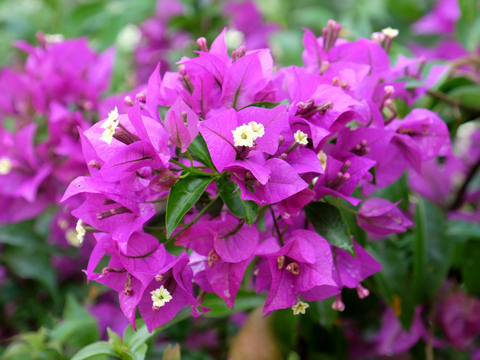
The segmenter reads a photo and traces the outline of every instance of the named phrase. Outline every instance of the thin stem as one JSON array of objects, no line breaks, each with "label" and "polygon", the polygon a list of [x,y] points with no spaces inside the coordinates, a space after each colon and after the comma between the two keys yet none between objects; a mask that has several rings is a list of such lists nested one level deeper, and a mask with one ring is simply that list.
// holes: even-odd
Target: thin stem
[{"label": "thin stem", "polygon": [[456,210],[461,207],[464,201],[464,198],[468,185],[475,175],[476,173],[480,168],[480,157],[470,170],[465,180],[462,185],[459,189],[457,193],[454,201],[449,208],[449,210]]},{"label": "thin stem", "polygon": [[284,246],[283,238],[282,237],[282,233],[281,233],[275,217],[274,211],[273,210],[271,206],[270,208],[271,214],[274,221],[274,225],[279,238],[279,241],[282,247]]},{"label": "thin stem", "polygon": [[213,204],[217,201],[220,196],[221,195],[218,195],[210,201],[197,215],[190,223],[186,224],[184,228],[183,228],[179,231],[173,236],[168,239],[165,243],[166,244],[175,239],[175,238],[197,222],[200,217],[206,213]]},{"label": "thin stem", "polygon": [[472,115],[480,115],[480,110],[476,108],[463,104],[461,104],[460,100],[454,99],[450,97],[446,94],[437,90],[429,89],[428,91],[427,89],[427,94],[446,103],[455,107],[458,108],[462,109]]},{"label": "thin stem", "polygon": [[189,167],[194,168],[193,164],[193,160],[190,153],[189,152],[187,148],[186,152],[187,156],[190,161],[191,166]]}]

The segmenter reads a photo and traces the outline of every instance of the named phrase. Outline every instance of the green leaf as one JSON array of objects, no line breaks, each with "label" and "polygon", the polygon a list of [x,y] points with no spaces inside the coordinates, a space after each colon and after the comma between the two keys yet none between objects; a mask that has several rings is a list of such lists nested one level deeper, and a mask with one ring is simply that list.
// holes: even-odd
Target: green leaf
[{"label": "green leaf", "polygon": [[245,292],[246,291],[240,290],[238,291],[236,298],[233,310],[226,305],[224,301],[217,296],[213,294],[207,294],[204,301],[202,305],[212,310],[202,315],[202,316],[207,317],[224,317],[239,311],[247,311],[256,307],[265,301],[263,296]]},{"label": "green leaf", "polygon": [[449,96],[454,99],[459,101],[460,105],[462,105],[471,108],[480,110],[480,104],[478,100],[480,96],[480,90],[478,85],[467,85],[465,86],[457,87],[448,93]]},{"label": "green leaf", "polygon": [[71,360],[83,360],[90,359],[97,356],[102,355],[110,356],[118,358],[117,352],[113,350],[110,343],[105,341],[101,341],[88,345],[81,349],[73,356]]},{"label": "green leaf", "polygon": [[288,100],[284,100],[281,102],[259,102],[248,105],[241,109],[241,110],[246,108],[249,107],[259,107],[268,109],[272,109],[280,105],[286,105],[288,108],[289,104]]},{"label": "green leaf", "polygon": [[49,254],[22,247],[6,247],[2,252],[0,259],[5,262],[8,268],[19,277],[25,279],[32,279],[41,283],[49,290],[52,295],[56,295],[57,293],[56,270],[51,266]]},{"label": "green leaf", "polygon": [[411,289],[411,277],[408,270],[409,266],[407,252],[395,247],[390,241],[383,242],[374,242],[370,243],[371,249],[369,252],[382,264],[382,271],[374,275],[375,281],[381,294],[387,303],[391,306],[401,322],[403,327],[408,330],[412,323],[414,314],[415,304]]},{"label": "green leaf", "polygon": [[107,329],[109,340],[108,342],[110,343],[112,347],[115,351],[120,352],[124,351],[128,348],[125,347],[121,338],[118,334],[113,331],[108,327],[107,328]]},{"label": "green leaf", "polygon": [[200,197],[212,180],[213,178],[193,175],[190,175],[177,181],[171,190],[167,200],[166,213],[166,221],[167,237],[171,237],[170,236],[182,219],[185,214],[187,213]]},{"label": "green leaf", "polygon": [[347,251],[354,256],[356,256],[351,237],[350,232],[339,210],[334,206],[329,204],[318,202],[312,202],[305,207],[305,214],[317,233],[323,237],[333,245]]},{"label": "green leaf", "polygon": [[211,157],[204,139],[200,133],[199,133],[191,143],[188,148],[188,151],[191,152],[193,158],[201,162],[212,169],[215,169]]},{"label": "green leaf", "polygon": [[425,82],[412,77],[406,76],[404,77],[398,78],[394,81],[399,82],[408,82],[405,84],[405,88],[408,89],[413,89],[419,87],[425,86]]},{"label": "green leaf", "polygon": [[461,11],[461,15],[460,19],[456,22],[456,30],[457,39],[464,45],[467,50],[471,51],[475,51],[477,46],[480,41],[480,19],[478,5],[477,0],[459,0],[459,3]]},{"label": "green leaf", "polygon": [[335,297],[331,297],[322,301],[318,301],[314,302],[317,308],[319,315],[319,322],[321,326],[329,328],[332,327],[335,321],[338,317],[339,312],[332,309],[332,305],[335,300]]},{"label": "green leaf", "polygon": [[168,346],[165,351],[163,355],[162,360],[180,360],[181,358],[180,347],[178,343],[172,348],[170,344]]},{"label": "green leaf", "polygon": [[470,241],[466,244],[463,256],[463,261],[461,270],[464,283],[466,289],[469,294],[476,296],[480,296],[480,276],[478,276],[478,267],[480,256],[480,242],[476,241]]},{"label": "green leaf", "polygon": [[465,237],[471,239],[475,239],[480,240],[480,224],[479,224],[457,220],[455,221],[449,221],[447,225],[447,232],[448,236],[452,236]]},{"label": "green leaf", "polygon": [[415,219],[414,264],[413,292],[417,302],[422,303],[433,299],[443,283],[445,279],[452,260],[454,245],[453,237],[447,236],[446,229],[446,221],[444,213],[428,201],[420,199],[417,205]]},{"label": "green leaf", "polygon": [[63,317],[64,321],[56,325],[52,331],[52,339],[62,342],[66,342],[73,347],[80,348],[97,340],[99,337],[96,321],[90,313],[70,294],[67,294],[66,303]]},{"label": "green leaf", "polygon": [[231,180],[225,176],[221,176],[217,181],[217,187],[221,197],[227,208],[231,211],[233,215],[239,218],[245,218],[248,225],[252,225],[255,221],[257,217],[258,213],[258,205],[254,201],[242,200],[240,196],[241,195],[240,190],[237,183]]}]

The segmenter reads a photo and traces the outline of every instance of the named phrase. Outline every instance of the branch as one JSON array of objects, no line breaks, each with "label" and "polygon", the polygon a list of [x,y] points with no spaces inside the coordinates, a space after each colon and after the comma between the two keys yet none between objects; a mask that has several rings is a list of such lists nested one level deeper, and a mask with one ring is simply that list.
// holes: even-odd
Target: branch
[{"label": "branch", "polygon": [[464,201],[464,198],[468,185],[475,175],[475,174],[480,168],[480,157],[470,170],[465,180],[462,185],[459,189],[457,193],[454,201],[448,209],[451,211],[460,208]]}]

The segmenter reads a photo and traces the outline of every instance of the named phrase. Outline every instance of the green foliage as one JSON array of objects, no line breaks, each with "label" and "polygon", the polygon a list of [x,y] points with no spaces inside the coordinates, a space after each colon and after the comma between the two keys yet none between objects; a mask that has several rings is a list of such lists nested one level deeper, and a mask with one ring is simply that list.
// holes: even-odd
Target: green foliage
[{"label": "green foliage", "polygon": [[412,293],[411,275],[409,271],[409,263],[405,260],[408,258],[406,251],[398,248],[391,242],[379,243],[371,243],[371,247],[374,251],[372,252],[375,257],[382,265],[382,271],[374,275],[374,278],[380,293],[385,300],[393,309],[396,314],[399,318],[404,328],[409,329],[412,324],[415,306],[415,300]]},{"label": "green foliage", "polygon": [[192,158],[201,162],[212,169],[216,169],[215,168],[212,161],[205,141],[200,133],[199,133],[194,140],[193,140],[187,150],[192,153]]},{"label": "green foliage", "polygon": [[356,256],[353,245],[349,229],[338,208],[330,204],[318,202],[313,202],[305,207],[305,214],[317,233],[323,237],[333,245],[347,251],[354,256]]},{"label": "green foliage", "polygon": [[221,176],[216,182],[219,193],[228,209],[232,212],[232,214],[239,218],[244,218],[248,225],[252,225],[255,221],[257,217],[258,213],[258,205],[254,201],[242,200],[240,197],[240,190],[237,183],[232,181],[226,176]]},{"label": "green foliage", "polygon": [[167,237],[169,237],[176,228],[184,216],[193,206],[198,200],[212,180],[210,177],[193,175],[189,175],[186,177],[179,179],[170,191],[167,202],[166,217],[166,221]]},{"label": "green foliage", "polygon": [[201,316],[217,318],[225,317],[237,312],[250,310],[262,304],[265,300],[263,296],[259,296],[254,293],[245,291],[240,289],[236,296],[234,308],[232,309],[229,308],[224,301],[217,296],[213,294],[206,294],[205,301],[201,304],[204,306],[212,310]]},{"label": "green foliage", "polygon": [[418,304],[433,300],[444,281],[451,264],[454,244],[453,238],[447,235],[445,214],[428,201],[420,199],[417,205],[415,219],[414,262],[413,292]]}]

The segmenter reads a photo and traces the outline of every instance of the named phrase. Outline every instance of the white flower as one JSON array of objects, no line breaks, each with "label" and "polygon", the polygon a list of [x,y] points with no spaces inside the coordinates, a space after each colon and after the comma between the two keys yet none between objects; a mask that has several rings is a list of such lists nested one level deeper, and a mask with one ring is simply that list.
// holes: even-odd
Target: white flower
[{"label": "white flower", "polygon": [[12,163],[10,159],[6,157],[2,157],[0,160],[0,175],[4,175],[9,174],[12,168]]},{"label": "white flower", "polygon": [[118,124],[118,111],[116,106],[115,109],[108,114],[108,117],[101,126],[101,128],[105,129],[100,138],[100,139],[108,144],[110,144],[113,138],[114,133],[116,128]]},{"label": "white flower", "polygon": [[305,145],[308,144],[308,139],[307,141],[308,135],[299,130],[297,130],[297,131],[294,135],[294,137],[295,141],[299,144]]},{"label": "white flower", "polygon": [[76,237],[79,244],[82,244],[85,236],[86,232],[81,219],[79,219],[76,225]]},{"label": "white flower", "polygon": [[152,295],[151,298],[153,302],[153,306],[159,307],[163,307],[164,306],[166,302],[168,302],[173,299],[173,298],[168,290],[164,288],[163,284],[161,287],[149,293]]},{"label": "white flower", "polygon": [[323,169],[326,170],[327,162],[327,156],[322,150],[318,153],[318,157],[321,163]]},{"label": "white flower", "polygon": [[292,305],[293,314],[296,315],[300,314],[305,314],[307,308],[309,308],[309,304],[305,303],[301,301],[298,301],[293,307]]},{"label": "white flower", "polygon": [[399,35],[399,30],[397,29],[393,29],[390,27],[388,27],[384,29],[383,28],[382,32],[384,35],[388,37],[393,39]]},{"label": "white flower", "polygon": [[265,133],[264,126],[261,124],[256,123],[258,122],[252,121],[247,125],[253,130],[255,134],[255,138],[254,139],[263,137]]},{"label": "white flower", "polygon": [[254,131],[249,125],[245,124],[244,124],[231,131],[233,133],[235,147],[236,146],[242,146],[253,147],[253,143],[256,137],[257,137]]}]

